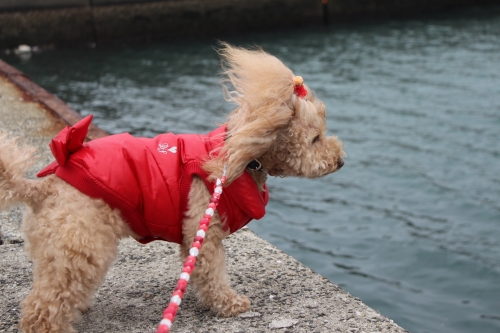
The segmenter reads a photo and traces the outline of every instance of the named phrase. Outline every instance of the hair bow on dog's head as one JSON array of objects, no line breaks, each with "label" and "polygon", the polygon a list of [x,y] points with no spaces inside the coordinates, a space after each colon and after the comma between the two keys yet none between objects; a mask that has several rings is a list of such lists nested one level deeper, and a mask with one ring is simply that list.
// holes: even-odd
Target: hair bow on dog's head
[{"label": "hair bow on dog's head", "polygon": [[300,76],[296,76],[293,78],[294,88],[294,93],[298,96],[302,98],[303,98],[307,95],[307,91],[304,86],[303,83],[304,79]]}]

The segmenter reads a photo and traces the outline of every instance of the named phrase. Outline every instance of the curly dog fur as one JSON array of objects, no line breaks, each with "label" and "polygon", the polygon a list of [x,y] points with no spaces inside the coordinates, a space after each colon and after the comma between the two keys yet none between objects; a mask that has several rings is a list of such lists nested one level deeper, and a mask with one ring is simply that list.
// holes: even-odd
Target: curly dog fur
[{"label": "curly dog fur", "polygon": [[[30,294],[22,303],[22,318],[19,326],[26,333],[59,332],[76,332],[72,325],[88,307],[92,296],[103,281],[106,272],[116,256],[120,239],[131,236],[137,237],[122,219],[119,211],[112,209],[102,201],[88,197],[53,175],[40,180],[31,180],[22,177],[32,164],[35,154],[32,148],[19,146],[18,141],[3,134],[0,138],[0,208],[22,203],[27,206],[23,224],[27,252],[34,264],[34,280]],[[281,61],[259,49],[247,50],[223,44],[219,51],[222,58],[225,81],[231,88],[224,86],[226,100],[238,104],[226,121],[228,131],[224,146],[217,156],[207,160],[203,166],[213,180],[221,175],[224,162],[228,164],[228,185],[241,175],[252,160],[257,159],[262,163],[262,170],[248,170],[261,190],[268,176],[320,177],[338,170],[343,164],[342,143],[334,136],[326,137],[326,112],[324,104],[306,87],[308,93],[305,99],[294,94],[293,73]],[[225,266],[225,256],[222,241],[228,234],[224,229],[220,217],[215,213],[191,280],[201,302],[221,316],[234,316],[249,309],[250,301],[231,289]],[[189,204],[183,224],[184,242],[181,246],[181,259],[185,258],[211,195],[201,179],[194,177],[189,196]]]}]

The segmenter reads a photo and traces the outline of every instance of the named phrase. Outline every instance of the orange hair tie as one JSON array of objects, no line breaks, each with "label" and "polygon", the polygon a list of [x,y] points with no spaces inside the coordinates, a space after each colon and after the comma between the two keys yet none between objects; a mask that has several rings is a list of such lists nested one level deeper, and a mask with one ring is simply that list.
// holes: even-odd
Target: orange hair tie
[{"label": "orange hair tie", "polygon": [[303,83],[304,79],[300,76],[296,76],[293,78],[294,88],[294,93],[298,96],[302,98],[303,98],[307,95],[307,91],[304,86]]}]

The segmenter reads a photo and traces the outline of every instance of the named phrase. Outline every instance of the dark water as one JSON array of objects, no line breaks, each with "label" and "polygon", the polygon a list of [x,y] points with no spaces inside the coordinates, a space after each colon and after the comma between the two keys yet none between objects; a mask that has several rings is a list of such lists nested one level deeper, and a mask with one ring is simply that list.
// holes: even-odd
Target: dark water
[{"label": "dark water", "polygon": [[[483,333],[500,331],[500,7],[481,9],[472,9],[432,18],[362,24],[260,35],[230,40],[239,45],[258,44],[279,57],[309,84],[327,105],[329,129],[343,140],[348,157],[342,172],[317,180],[273,179],[269,181],[271,200],[266,218],[249,225],[261,236],[336,283],[412,332]],[[129,131],[139,135],[151,136],[164,131],[187,132],[208,132],[231,107],[224,104],[217,82],[218,58],[212,47],[215,42],[187,42],[129,47],[45,51],[25,61],[9,55],[4,58],[84,114],[93,113],[97,124],[109,132]]]}]

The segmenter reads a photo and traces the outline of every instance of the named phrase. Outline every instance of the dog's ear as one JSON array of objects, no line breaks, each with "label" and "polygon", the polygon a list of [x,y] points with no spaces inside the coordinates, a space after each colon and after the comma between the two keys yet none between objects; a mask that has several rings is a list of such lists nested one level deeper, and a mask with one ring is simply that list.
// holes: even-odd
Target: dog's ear
[{"label": "dog's ear", "polygon": [[228,168],[227,184],[228,184],[241,175],[252,160],[257,159],[264,155],[274,143],[279,132],[288,125],[293,115],[293,111],[288,106],[284,106],[275,110],[269,110],[265,116],[259,117],[251,121],[245,121],[232,127],[228,124],[228,137],[226,140],[224,148],[227,157],[226,161]]},{"label": "dog's ear", "polygon": [[212,179],[220,176],[224,163],[228,166],[227,185],[241,175],[244,171],[249,162],[263,155],[271,146],[275,140],[278,133],[289,124],[294,114],[294,102],[296,98],[294,94],[293,72],[278,59],[260,49],[249,50],[235,47],[225,43],[221,43],[221,47],[218,51],[221,56],[224,77],[222,82],[228,84],[223,86],[226,100],[238,106],[229,116],[226,123],[228,128],[225,144],[218,157],[211,160],[204,164],[204,169],[210,173]]},{"label": "dog's ear", "polygon": [[280,108],[273,110],[269,109],[264,116],[251,119],[243,115],[259,113],[259,111],[254,112],[241,110],[240,118],[235,115],[231,115],[227,124],[228,128],[224,145],[219,151],[212,153],[217,153],[217,157],[211,159],[205,163],[203,168],[210,173],[210,179],[214,180],[222,175],[224,164],[227,164],[227,180],[226,184],[228,185],[242,174],[248,165],[252,160],[257,159],[266,153],[276,140],[278,133],[288,126],[293,116],[293,110],[283,104]]}]

